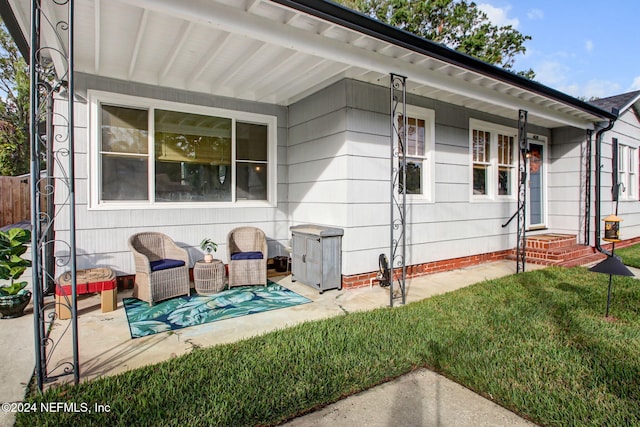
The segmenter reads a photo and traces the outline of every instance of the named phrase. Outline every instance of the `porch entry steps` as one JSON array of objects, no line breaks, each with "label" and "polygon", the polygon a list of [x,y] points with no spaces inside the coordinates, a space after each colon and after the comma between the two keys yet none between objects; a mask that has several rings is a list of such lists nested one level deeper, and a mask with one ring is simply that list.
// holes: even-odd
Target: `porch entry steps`
[{"label": "porch entry steps", "polygon": [[[593,247],[577,244],[575,235],[561,234],[541,234],[526,236],[526,243],[525,250],[526,262],[544,265],[555,265],[567,267],[571,267],[586,264],[604,259],[606,256],[598,252]],[[516,251],[514,248],[508,257],[515,259],[516,255]]]}]

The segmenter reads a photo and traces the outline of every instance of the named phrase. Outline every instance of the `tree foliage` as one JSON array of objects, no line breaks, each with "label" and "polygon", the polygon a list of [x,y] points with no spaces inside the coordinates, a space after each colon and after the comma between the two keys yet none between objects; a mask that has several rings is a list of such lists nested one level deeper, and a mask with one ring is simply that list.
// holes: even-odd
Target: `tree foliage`
[{"label": "tree foliage", "polygon": [[[339,3],[394,26],[451,48],[512,72],[516,56],[526,52],[524,43],[532,37],[522,34],[510,25],[500,27],[491,23],[487,15],[479,9],[475,3],[463,0],[337,0]],[[536,77],[532,69],[517,73],[531,79]]]},{"label": "tree foliage", "polygon": [[29,129],[29,76],[27,66],[2,21],[0,21],[0,175],[19,175],[29,172],[30,166],[30,150],[28,141]]}]

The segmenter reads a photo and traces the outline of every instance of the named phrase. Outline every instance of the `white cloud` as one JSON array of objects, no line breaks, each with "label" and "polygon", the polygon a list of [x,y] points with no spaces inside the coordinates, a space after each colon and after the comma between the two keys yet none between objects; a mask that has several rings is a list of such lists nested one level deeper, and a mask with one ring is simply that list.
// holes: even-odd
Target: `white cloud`
[{"label": "white cloud", "polygon": [[[552,60],[545,60],[534,67],[536,74],[536,80],[543,84],[575,97],[584,97],[588,99],[592,97],[596,97],[601,98],[616,95],[622,93],[622,89],[619,84],[611,81],[594,79],[590,80],[585,83],[578,83],[572,79],[572,71],[571,67],[563,63]],[[633,82],[640,90],[640,76]]]},{"label": "white cloud", "polygon": [[593,41],[589,40],[588,39],[585,43],[585,50],[590,53],[592,52],[594,48],[594,44]]},{"label": "white cloud", "polygon": [[532,9],[527,12],[527,15],[528,19],[533,20],[539,20],[544,18],[544,12],[540,9]]},{"label": "white cloud", "polygon": [[640,76],[637,76],[633,81],[633,82],[630,89],[631,91],[640,90]]},{"label": "white cloud", "polygon": [[478,4],[478,8],[487,15],[489,19],[494,25],[501,26],[505,26],[510,25],[515,28],[517,28],[519,24],[519,20],[516,18],[509,18],[507,15],[511,8],[510,6],[503,8],[495,7],[487,3]]},{"label": "white cloud", "polygon": [[623,92],[619,84],[611,81],[605,80],[600,80],[594,79],[588,81],[585,86],[582,90],[582,95],[588,98],[595,97],[602,98],[617,95]]},{"label": "white cloud", "polygon": [[545,85],[556,88],[561,85],[566,85],[566,80],[565,76],[569,74],[570,68],[564,64],[560,62],[549,60],[544,60],[544,61],[534,66],[534,70],[536,73],[536,80]]}]

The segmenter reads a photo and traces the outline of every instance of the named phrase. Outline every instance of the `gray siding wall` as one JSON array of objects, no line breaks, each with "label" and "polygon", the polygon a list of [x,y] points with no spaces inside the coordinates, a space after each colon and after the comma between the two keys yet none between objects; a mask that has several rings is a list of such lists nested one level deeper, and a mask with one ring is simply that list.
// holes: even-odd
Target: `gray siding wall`
[{"label": "gray siding wall", "polygon": [[[202,237],[210,237],[222,244],[215,256],[227,262],[225,239],[230,228],[246,224],[261,227],[269,238],[269,256],[282,255],[289,244],[291,225],[310,223],[344,228],[342,274],[350,275],[377,270],[379,253],[389,254],[389,93],[387,88],[350,80],[343,80],[323,89],[288,107],[260,104],[78,74],[76,84],[80,98],[76,108],[77,243],[79,258],[78,268],[108,265],[121,274],[133,273],[132,259],[126,243],[129,236],[138,231],[155,230],[164,232],[190,251],[192,262],[202,257],[198,245]],[[82,100],[90,89],[183,103],[272,115],[278,119],[278,146],[277,161],[278,201],[275,207],[241,207],[168,209],[90,210],[88,203],[89,157],[88,106]],[[510,249],[515,246],[515,221],[507,228],[500,227],[515,211],[516,199],[475,201],[471,197],[469,119],[475,119],[517,129],[517,117],[511,120],[433,100],[409,95],[408,104],[435,110],[435,188],[432,200],[409,201],[407,216],[407,264],[417,264]],[[585,224],[580,224],[584,193],[580,190],[585,132],[574,129],[549,130],[529,125],[529,132],[547,137],[548,169],[548,231],[576,234]],[[640,202],[624,202],[620,211],[624,216],[623,233],[628,228],[640,236]],[[626,127],[618,132],[621,143],[640,145],[638,123],[629,118]],[[603,199],[611,200],[605,186],[610,186],[611,150],[604,145]],[[55,225],[62,239],[68,231],[67,215],[62,215]],[[67,108],[61,100],[56,108]],[[612,134],[605,137],[610,143]]]},{"label": "gray siding wall", "polygon": [[[383,87],[345,79],[290,107],[289,160],[290,203],[292,224],[315,223],[344,228],[343,247],[343,274],[350,275],[377,270],[379,253],[389,254],[389,150],[389,91]],[[415,96],[408,96],[408,104],[435,110],[435,193],[432,201],[414,201],[408,203],[407,264],[415,264],[510,249],[515,246],[515,222],[505,230],[500,226],[515,212],[516,200],[470,201],[470,179],[469,118],[517,128],[517,121],[498,118],[485,113]],[[530,131],[549,136],[549,130],[533,127]]]},{"label": "gray siding wall", "polygon": [[[227,262],[226,241],[227,232],[239,225],[254,225],[264,229],[269,241],[269,256],[286,254],[284,247],[288,245],[288,228],[287,135],[287,109],[283,107],[248,102],[150,86],[92,76],[77,74],[75,82],[79,99],[76,105],[76,187],[77,197],[76,236],[79,269],[97,266],[110,266],[119,274],[134,273],[133,261],[127,245],[128,236],[141,231],[159,231],[167,234],[189,251],[192,264],[203,256],[198,244],[205,237],[210,237],[220,244],[215,257]],[[278,201],[276,207],[251,207],[199,208],[103,210],[90,210],[88,204],[88,187],[89,167],[88,148],[89,140],[88,123],[89,115],[85,92],[91,89],[195,105],[214,107],[276,116],[278,127],[277,173],[278,179]],[[68,234],[68,215],[63,211],[56,221],[57,236],[64,239]],[[67,108],[65,102],[59,102],[57,107],[62,113]],[[65,248],[61,246],[57,249],[58,256],[64,254]]]},{"label": "gray siding wall", "polygon": [[[586,163],[587,135],[585,130],[570,128],[561,128],[552,130],[553,143],[548,149],[549,154],[548,165],[548,202],[549,212],[548,217],[549,231],[568,234],[577,234],[577,242],[584,243],[585,218],[586,202]],[[592,208],[591,215],[595,212]]]},{"label": "gray siding wall", "polygon": [[[573,128],[553,129],[549,175],[549,193],[550,231],[561,233],[578,234],[578,242],[585,243],[585,233],[586,162],[585,158],[587,142],[586,131]],[[595,155],[596,131],[593,131],[591,146],[591,199],[588,243],[593,246],[596,227],[600,228],[601,236],[605,236],[603,219],[617,210],[612,198],[613,170],[612,140],[617,137],[619,144],[640,148],[640,119],[630,110],[622,112],[613,129],[604,133],[602,141],[601,184],[601,219],[597,225],[594,220],[595,210]],[[620,199],[618,207],[618,216],[622,218],[621,231],[621,239],[640,237],[640,201]]]},{"label": "gray siding wall", "polygon": [[[615,212],[615,203],[611,202],[612,198],[611,190],[612,180],[611,172],[613,167],[612,162],[612,142],[613,138],[617,138],[619,144],[636,148],[640,148],[640,119],[636,113],[631,108],[621,112],[611,131],[604,133],[603,138],[603,148],[602,201],[602,219],[610,214]],[[622,239],[628,239],[640,236],[640,201],[636,200],[623,200],[621,197],[618,207],[618,216],[623,220],[620,231]],[[636,155],[640,157],[640,149],[636,151]],[[604,226],[601,220],[601,230],[603,230]],[[638,174],[635,179],[638,186]],[[604,230],[600,233],[604,237]]]}]

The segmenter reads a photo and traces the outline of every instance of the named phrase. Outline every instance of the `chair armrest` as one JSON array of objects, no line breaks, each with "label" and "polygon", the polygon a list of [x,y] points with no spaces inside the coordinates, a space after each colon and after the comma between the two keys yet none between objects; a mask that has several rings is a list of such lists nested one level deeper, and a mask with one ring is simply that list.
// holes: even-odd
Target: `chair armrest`
[{"label": "chair armrest", "polygon": [[165,240],[164,245],[165,243],[165,258],[172,259],[180,260],[185,262],[185,265],[189,266],[189,259],[188,250],[184,249],[179,246],[174,242],[170,240]]},{"label": "chair armrest", "polygon": [[133,255],[134,259],[135,268],[136,272],[138,272],[150,274],[151,270],[150,261],[148,257],[142,253],[136,250],[129,240],[129,248]]}]

